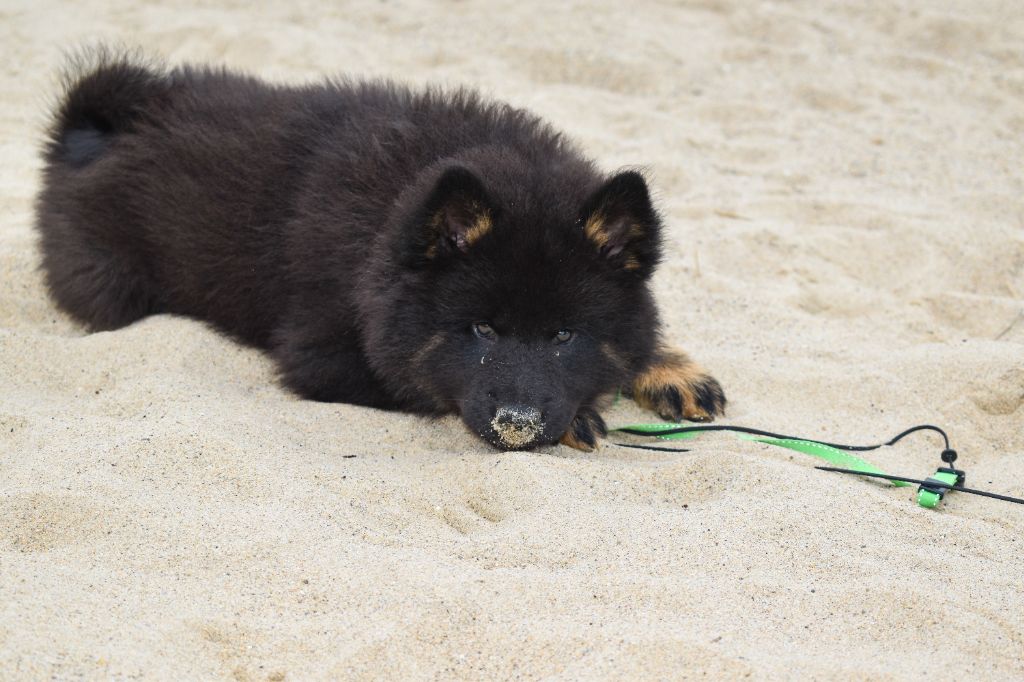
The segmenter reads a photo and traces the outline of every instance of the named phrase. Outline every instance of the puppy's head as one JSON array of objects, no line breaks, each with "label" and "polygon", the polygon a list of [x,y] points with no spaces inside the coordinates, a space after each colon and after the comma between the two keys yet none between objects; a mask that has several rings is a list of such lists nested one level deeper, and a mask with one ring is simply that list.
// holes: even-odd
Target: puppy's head
[{"label": "puppy's head", "polygon": [[462,164],[442,167],[405,217],[398,254],[401,294],[395,301],[394,328],[408,338],[408,385],[433,397],[436,403],[459,412],[468,429],[499,449],[525,449],[558,441],[580,408],[593,405],[603,395],[616,390],[651,355],[657,321],[647,282],[659,258],[660,224],[641,174],[628,171],[603,180],[558,182],[524,174],[491,174]]}]

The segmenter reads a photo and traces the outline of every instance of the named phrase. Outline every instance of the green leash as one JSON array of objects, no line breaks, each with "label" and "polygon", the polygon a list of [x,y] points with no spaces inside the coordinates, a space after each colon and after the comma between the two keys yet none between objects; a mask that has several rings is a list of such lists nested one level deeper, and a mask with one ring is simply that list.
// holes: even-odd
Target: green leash
[{"label": "green leash", "polygon": [[[819,458],[837,467],[867,473],[885,473],[867,461],[831,446],[813,441],[783,438],[756,438],[748,436],[743,437],[753,441],[781,447]],[[893,481],[893,486],[900,487],[909,485],[903,482]]]},{"label": "green leash", "polygon": [[[950,448],[948,436],[941,428],[931,425],[919,425],[906,430],[885,443],[866,446],[843,445],[782,435],[748,427],[715,425],[697,426],[684,426],[668,423],[652,423],[623,426],[612,431],[667,440],[687,440],[709,431],[731,432],[742,438],[799,452],[821,459],[832,465],[815,467],[821,470],[877,478],[890,481],[896,488],[918,483],[917,504],[934,510],[949,491],[956,490],[1016,503],[1024,504],[1022,499],[964,487],[965,472],[951,467],[958,457],[956,451]],[[940,456],[944,465],[938,468],[935,474],[924,480],[914,479],[887,474],[871,463],[849,452],[854,451],[870,451],[893,445],[909,434],[924,430],[935,431],[943,437],[945,447]],[[681,449],[622,443],[615,443],[621,447],[664,451],[687,452]]]}]

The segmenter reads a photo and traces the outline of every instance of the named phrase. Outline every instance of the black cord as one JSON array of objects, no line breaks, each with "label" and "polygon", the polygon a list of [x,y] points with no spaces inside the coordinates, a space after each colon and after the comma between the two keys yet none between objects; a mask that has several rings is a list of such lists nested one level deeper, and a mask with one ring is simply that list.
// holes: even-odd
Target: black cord
[{"label": "black cord", "polygon": [[[898,434],[885,443],[863,446],[830,443],[813,439],[789,436],[750,427],[719,425],[683,426],[655,431],[627,428],[614,429],[618,432],[641,436],[656,437],[687,433],[719,431],[737,432],[779,439],[811,442],[846,451],[870,451],[895,444],[910,434],[920,431],[932,431],[942,436],[944,443],[944,448],[940,456],[943,462],[951,466],[957,458],[957,452],[951,448],[948,436],[942,428],[929,424],[925,424],[912,427]],[[818,466],[819,470],[864,476],[921,485],[928,487],[949,489],[1024,505],[1024,499],[999,494],[955,485],[951,485],[932,480],[927,481],[896,476],[823,466]],[[690,452],[684,449],[621,443],[614,443],[620,447],[671,452]]]},{"label": "black cord", "polygon": [[[928,424],[915,426],[904,431],[885,443],[863,446],[830,443],[814,439],[783,435],[750,427],[719,425],[685,426],[655,431],[626,428],[617,429],[616,431],[633,435],[650,436],[663,436],[683,433],[717,431],[731,431],[763,436],[780,439],[808,441],[847,451],[869,451],[893,445],[912,433],[923,430],[929,430],[938,433],[943,437],[945,448],[944,452],[954,452],[950,449],[948,436],[941,428]],[[951,461],[955,460],[955,452],[953,457]]]},{"label": "black cord", "polygon": [[932,479],[927,481],[923,480],[855,470],[823,466],[817,466],[816,469],[825,471],[863,476],[920,485],[930,488],[942,488],[959,492],[964,492],[1019,504],[1024,504],[1024,499],[1017,498],[960,486],[948,484]]},{"label": "black cord", "polygon": [[675,448],[663,447],[646,445],[619,443],[614,443],[614,445],[625,448],[641,449],[646,450],[670,452],[690,452],[690,449]]}]

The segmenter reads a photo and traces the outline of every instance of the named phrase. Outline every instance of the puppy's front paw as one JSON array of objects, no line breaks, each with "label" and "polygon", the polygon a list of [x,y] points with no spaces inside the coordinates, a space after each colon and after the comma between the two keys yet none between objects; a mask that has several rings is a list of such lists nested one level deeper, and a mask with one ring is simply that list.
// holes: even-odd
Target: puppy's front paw
[{"label": "puppy's front paw", "polygon": [[661,351],[655,364],[634,379],[630,392],[636,403],[655,412],[664,419],[671,421],[687,420],[701,422],[713,421],[714,417],[724,414],[726,398],[719,382],[690,360],[685,354],[675,351]]},{"label": "puppy's front paw", "polygon": [[578,450],[589,452],[597,448],[598,439],[607,436],[607,430],[604,420],[595,410],[588,408],[582,408],[574,418],[565,434],[560,438],[560,443]]}]

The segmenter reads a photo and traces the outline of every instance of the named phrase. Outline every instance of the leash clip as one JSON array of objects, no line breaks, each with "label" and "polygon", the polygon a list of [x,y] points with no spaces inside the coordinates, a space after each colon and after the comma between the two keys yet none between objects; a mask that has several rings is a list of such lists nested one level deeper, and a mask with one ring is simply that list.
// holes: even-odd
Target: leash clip
[{"label": "leash clip", "polygon": [[[948,491],[952,490],[948,486],[963,487],[965,480],[965,472],[954,468],[940,467],[935,474],[926,479],[918,488],[917,501],[920,506],[931,509],[936,508]],[[929,485],[931,484],[943,484],[941,485]]]}]

